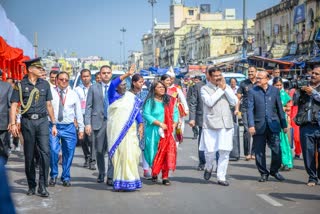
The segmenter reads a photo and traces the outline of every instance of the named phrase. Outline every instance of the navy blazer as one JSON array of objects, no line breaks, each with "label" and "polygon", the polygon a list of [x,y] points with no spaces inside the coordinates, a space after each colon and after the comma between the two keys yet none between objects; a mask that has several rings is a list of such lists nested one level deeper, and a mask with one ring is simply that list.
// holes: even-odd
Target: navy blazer
[{"label": "navy blazer", "polygon": [[255,127],[256,134],[264,134],[266,130],[267,124],[271,132],[276,133],[280,133],[281,129],[287,128],[287,123],[285,118],[285,114],[283,108],[280,98],[280,93],[278,89],[272,86],[268,86],[266,93],[262,88],[258,86],[254,86],[253,88],[249,90],[248,97],[248,124],[249,128],[251,127]]}]

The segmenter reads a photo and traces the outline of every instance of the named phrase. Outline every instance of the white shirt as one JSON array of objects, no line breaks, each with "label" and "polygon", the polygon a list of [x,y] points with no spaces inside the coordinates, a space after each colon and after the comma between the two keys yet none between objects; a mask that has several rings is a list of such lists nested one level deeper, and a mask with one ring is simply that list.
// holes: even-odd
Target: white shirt
[{"label": "white shirt", "polygon": [[87,97],[88,93],[88,91],[91,85],[88,87],[86,87],[82,85],[81,86],[77,86],[75,89],[75,91],[77,94],[79,98],[81,106],[83,116],[85,114],[86,102]]},{"label": "white shirt", "polygon": [[60,89],[57,87],[51,87],[52,96],[53,96],[52,104],[54,111],[55,121],[59,124],[69,124],[74,123],[74,119],[76,118],[79,126],[79,131],[82,132],[84,131],[84,127],[82,111],[80,101],[78,96],[76,92],[74,91],[69,87],[68,88],[64,90],[64,96],[63,100],[64,102],[63,119],[60,123],[58,120],[59,105],[60,99],[60,94],[59,96]]}]

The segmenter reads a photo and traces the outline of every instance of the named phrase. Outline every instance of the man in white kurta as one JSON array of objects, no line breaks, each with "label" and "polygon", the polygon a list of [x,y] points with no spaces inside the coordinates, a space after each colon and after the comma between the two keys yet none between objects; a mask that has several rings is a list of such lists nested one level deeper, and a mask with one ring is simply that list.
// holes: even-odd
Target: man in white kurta
[{"label": "man in white kurta", "polygon": [[226,174],[229,160],[229,156],[233,143],[233,117],[229,106],[235,106],[238,100],[236,96],[233,92],[230,86],[226,85],[225,79],[224,79],[220,70],[216,68],[212,67],[207,70],[210,76],[210,82],[201,88],[201,95],[203,102],[203,113],[204,117],[203,126],[203,132],[201,137],[200,148],[198,149],[205,151],[206,162],[204,176],[206,180],[210,179],[214,162],[215,164],[216,153],[218,150],[219,154],[217,173],[218,184],[225,186],[230,185],[226,180]]}]

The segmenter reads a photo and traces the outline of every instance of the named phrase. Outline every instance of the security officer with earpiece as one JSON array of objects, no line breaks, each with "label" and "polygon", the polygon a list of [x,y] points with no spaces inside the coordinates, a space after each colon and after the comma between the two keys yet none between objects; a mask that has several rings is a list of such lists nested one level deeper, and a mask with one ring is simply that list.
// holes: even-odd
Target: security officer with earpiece
[{"label": "security officer with earpiece", "polygon": [[16,124],[16,113],[19,101],[21,104],[21,112],[22,116],[21,123],[21,129],[24,141],[25,171],[29,188],[26,195],[34,195],[36,186],[36,173],[34,161],[35,148],[37,147],[40,153],[38,194],[42,197],[48,197],[49,194],[46,188],[48,181],[49,166],[50,160],[49,137],[49,129],[48,114],[52,122],[52,134],[56,136],[57,132],[55,119],[52,104],[51,105],[52,96],[49,83],[41,78],[43,70],[43,67],[40,61],[41,57],[24,62],[27,69],[27,74],[21,81],[21,83],[17,83],[14,88],[11,99],[10,122],[10,131],[14,136],[18,136],[19,131]]}]

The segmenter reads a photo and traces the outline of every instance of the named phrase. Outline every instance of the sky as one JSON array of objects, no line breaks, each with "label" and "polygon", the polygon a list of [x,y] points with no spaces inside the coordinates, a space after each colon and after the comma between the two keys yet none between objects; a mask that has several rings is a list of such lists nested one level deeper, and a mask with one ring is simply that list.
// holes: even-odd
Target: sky
[{"label": "sky", "polygon": [[[123,56],[123,49],[120,44],[124,36],[125,51],[126,57],[132,51],[142,51],[142,46],[141,39],[144,34],[151,31],[152,19],[152,11],[150,3],[146,0],[21,0],[0,0],[0,3],[4,8],[9,19],[14,22],[23,34],[33,43],[34,36],[34,32],[38,33],[39,54],[41,57],[43,50],[51,49],[61,54],[65,52],[69,54],[76,51],[78,57],[93,56],[101,56],[107,59],[118,63]],[[237,18],[242,20],[242,0],[184,0],[186,6],[195,6],[201,4],[211,4],[211,11],[223,10],[226,8],[235,8]],[[247,0],[247,17],[252,19],[255,18],[256,13],[266,9],[280,2],[280,0]],[[158,23],[169,22],[170,18],[169,13],[169,7],[172,0],[158,0],[154,7],[154,14]],[[124,34],[119,30],[124,27],[127,30]]]}]

